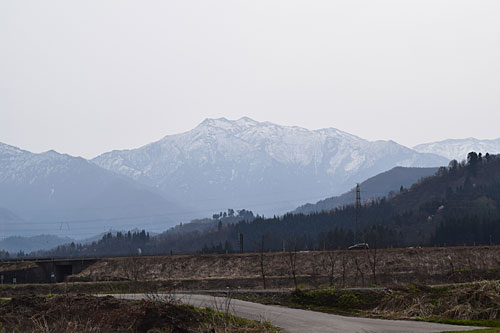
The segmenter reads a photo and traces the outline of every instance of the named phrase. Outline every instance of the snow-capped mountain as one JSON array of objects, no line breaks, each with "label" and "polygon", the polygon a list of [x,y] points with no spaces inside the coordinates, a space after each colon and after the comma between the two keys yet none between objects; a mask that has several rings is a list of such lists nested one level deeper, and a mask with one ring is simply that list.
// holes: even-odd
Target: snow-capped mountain
[{"label": "snow-capped mountain", "polygon": [[161,230],[177,221],[169,218],[169,213],[179,212],[180,208],[167,201],[158,191],[103,169],[84,159],[61,154],[54,151],[36,154],[11,146],[0,143],[0,204],[4,213],[0,215],[0,231],[3,237],[11,235],[34,235],[44,233],[60,234],[78,237],[84,237],[101,232],[106,228],[117,228],[123,225],[130,225],[130,228],[139,227],[146,222],[145,228],[150,227],[152,223],[161,223]]},{"label": "snow-capped mountain", "polygon": [[98,156],[92,161],[101,167],[132,178],[144,184],[157,187],[169,198],[190,205],[196,211],[215,212],[229,208],[244,208],[267,214],[277,214],[288,211],[305,202],[343,193],[356,183],[396,166],[417,167],[427,167],[447,165],[449,161],[441,156],[420,153],[391,141],[377,141],[371,142],[333,128],[313,130],[297,127],[282,126],[267,122],[258,122],[248,118],[233,120],[221,119],[207,119],[192,130],[181,134],[167,136],[160,140],[137,149],[114,151]]},{"label": "snow-capped mountain", "polygon": [[467,138],[465,139],[449,139],[441,141],[417,145],[412,149],[424,153],[431,153],[443,156],[451,160],[455,159],[459,161],[466,159],[468,153],[473,151],[478,153],[480,152],[484,154],[488,153],[493,154],[500,154],[500,138],[492,140],[481,140],[474,138]]}]

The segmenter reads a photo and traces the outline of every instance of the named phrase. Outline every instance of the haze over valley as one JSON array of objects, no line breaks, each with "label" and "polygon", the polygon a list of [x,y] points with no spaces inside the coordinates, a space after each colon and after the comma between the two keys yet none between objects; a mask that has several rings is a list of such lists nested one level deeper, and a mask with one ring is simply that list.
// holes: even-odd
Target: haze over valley
[{"label": "haze over valley", "polygon": [[[51,151],[37,154],[4,144],[0,144],[0,218],[2,237],[50,234],[82,239],[110,230],[128,230],[139,228],[161,232],[179,223],[206,217],[229,208],[246,209],[265,216],[280,215],[303,205],[339,195],[352,189],[355,184],[399,166],[409,176],[388,176],[375,187],[363,184],[365,199],[387,196],[390,191],[397,191],[401,186],[408,187],[419,179],[433,174],[438,166],[447,166],[451,157],[466,156],[468,150],[500,152],[500,140],[450,140],[417,146],[413,149],[400,145],[393,141],[369,141],[334,128],[315,130],[256,121],[246,117],[237,120],[207,119],[188,132],[166,136],[160,140],[136,149],[111,151],[89,160]],[[319,208],[298,211],[319,211],[354,202],[353,192],[343,196],[349,199]],[[453,151],[445,157],[444,151]]]}]

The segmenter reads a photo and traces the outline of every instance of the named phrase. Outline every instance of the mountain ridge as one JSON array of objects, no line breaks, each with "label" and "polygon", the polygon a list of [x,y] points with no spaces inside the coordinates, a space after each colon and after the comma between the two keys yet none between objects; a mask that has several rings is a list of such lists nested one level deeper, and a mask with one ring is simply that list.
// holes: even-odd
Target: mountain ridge
[{"label": "mountain ridge", "polygon": [[145,216],[163,214],[172,211],[183,211],[165,199],[160,193],[132,180],[99,167],[86,159],[58,153],[52,150],[42,153],[33,153],[5,144],[0,144],[0,202],[3,207],[22,219],[22,221],[1,221],[4,236],[17,235],[30,236],[40,233],[49,233],[76,236],[85,231],[98,234],[106,224],[113,225],[124,222],[116,219],[125,216],[130,221],[154,223],[152,219],[142,218]]},{"label": "mountain ridge", "polygon": [[0,250],[6,251],[10,253],[10,255],[14,255],[18,252],[22,251],[26,254],[31,252],[43,250],[49,250],[59,245],[68,244],[75,241],[74,239],[67,237],[62,237],[51,235],[43,235],[30,236],[30,237],[15,236],[11,236],[4,238],[0,240]]},{"label": "mountain ridge", "polygon": [[425,143],[414,146],[413,149],[414,149],[420,152],[433,153],[449,158],[451,160],[455,159],[459,161],[463,160],[469,152],[473,151],[478,153],[481,152],[484,154],[488,153],[493,154],[500,154],[500,138],[494,139],[480,139],[469,137],[470,138],[456,139],[447,139],[440,141]]},{"label": "mountain ridge", "polygon": [[[168,196],[180,198],[182,202],[193,202],[202,209],[216,211],[232,207],[249,209],[266,214],[280,214],[296,207],[307,199],[322,194],[339,194],[350,188],[350,184],[360,181],[396,166],[437,166],[449,164],[445,158],[432,154],[422,154],[392,141],[369,141],[335,128],[311,130],[296,126],[283,126],[268,122],[259,122],[245,117],[235,120],[229,120],[225,118],[206,119],[192,130],[183,133],[168,135],[157,141],[132,150],[117,150],[100,155],[92,160],[97,165],[161,190]],[[276,202],[276,191],[281,188],[280,199],[288,203],[280,205]]]},{"label": "mountain ridge", "polygon": [[[87,183],[108,185],[84,200],[76,200],[84,216],[78,220],[99,220],[112,228],[123,228],[105,220],[110,217],[134,221],[133,217],[162,215],[155,220],[166,219],[170,210],[158,209],[161,205],[176,207],[176,214],[170,214],[173,219],[165,224],[184,222],[225,210],[229,207],[249,209],[264,215],[283,214],[310,201],[328,198],[350,190],[354,184],[384,172],[396,166],[420,167],[448,165],[448,158],[424,151],[424,144],[416,146],[422,153],[389,140],[370,141],[333,127],[311,130],[298,126],[284,126],[268,122],[260,122],[247,117],[235,120],[207,118],[190,131],[165,136],[159,140],[134,149],[115,150],[102,154],[91,160],[60,153],[52,150],[37,154],[0,142],[0,190],[1,205],[15,215],[25,223],[31,223],[36,216],[59,207],[74,207],[74,197],[61,194],[61,186],[67,190],[79,182],[79,178],[86,178],[78,184],[89,193],[93,191]],[[35,194],[27,196],[36,207],[26,208],[21,193],[29,193],[39,182],[46,182]],[[113,216],[100,205],[111,198],[108,206],[125,207],[123,214]],[[62,221],[76,218],[62,214],[42,217],[39,222]],[[455,141],[479,142],[486,141],[468,138]],[[12,206],[13,196],[20,200]],[[455,142],[451,138],[441,144]],[[92,216],[88,215],[90,210],[96,213]],[[145,223],[153,223],[146,217]],[[59,187],[51,186],[57,181]],[[53,204],[59,199],[59,206]],[[138,202],[141,207],[133,207]]]}]

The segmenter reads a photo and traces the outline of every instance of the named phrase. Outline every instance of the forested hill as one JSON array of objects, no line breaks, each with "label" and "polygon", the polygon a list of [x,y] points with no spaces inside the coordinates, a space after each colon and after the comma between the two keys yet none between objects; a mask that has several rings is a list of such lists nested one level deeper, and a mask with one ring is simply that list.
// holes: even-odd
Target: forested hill
[{"label": "forested hill", "polygon": [[[347,206],[327,212],[308,214],[287,214],[283,216],[270,218],[258,217],[251,222],[242,222],[220,226],[201,232],[197,231],[181,234],[165,234],[148,239],[142,246],[143,254],[203,252],[231,252],[238,248],[238,233],[244,234],[244,251],[259,251],[264,241],[264,249],[277,251],[292,247],[298,250],[345,248],[354,242],[367,241],[371,246],[384,247],[479,244],[500,244],[500,156],[482,156],[475,153],[470,153],[466,162],[459,163],[453,160],[448,167],[440,168],[436,175],[425,179],[407,189],[403,189],[395,196],[389,199],[385,198],[363,205],[360,210],[360,221],[358,231],[354,232],[356,209],[352,206]],[[47,255],[83,255],[95,252],[91,245],[77,251],[78,247],[60,247]],[[106,255],[105,250],[113,248],[113,238],[107,237],[105,247],[99,246],[102,255]]]},{"label": "forested hill", "polygon": [[[387,196],[392,196],[398,192],[401,187],[408,187],[422,179],[431,176],[435,174],[438,168],[422,168],[396,167],[395,168],[377,175],[368,179],[360,184],[362,191],[361,195],[363,201],[373,200]],[[302,213],[306,214],[315,212],[328,211],[338,207],[353,204],[355,203],[355,187],[349,191],[339,196],[327,198],[314,204],[308,203],[297,208],[293,213]]]}]

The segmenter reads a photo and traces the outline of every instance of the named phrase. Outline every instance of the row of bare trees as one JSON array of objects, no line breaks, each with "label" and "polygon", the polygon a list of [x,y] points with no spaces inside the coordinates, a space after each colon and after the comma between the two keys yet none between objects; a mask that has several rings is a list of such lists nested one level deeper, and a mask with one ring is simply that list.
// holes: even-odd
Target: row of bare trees
[{"label": "row of bare trees", "polygon": [[[345,287],[347,283],[347,278],[350,274],[349,270],[355,269],[355,285],[360,279],[363,286],[366,284],[366,269],[368,268],[371,273],[373,284],[377,284],[378,265],[379,259],[376,243],[375,246],[367,250],[347,252],[345,251],[328,251],[316,252],[316,255],[310,257],[312,261],[309,262],[311,269],[310,276],[313,281],[323,273],[328,277],[329,286],[333,286],[337,284],[336,277],[340,277],[340,286]],[[295,289],[298,289],[298,270],[303,271],[305,267],[298,267],[298,253],[296,244],[292,242],[288,244],[284,243],[283,248],[285,252],[283,259],[288,275],[293,282]],[[260,246],[259,260],[260,272],[263,288],[267,289],[267,276],[265,266],[266,257],[265,238],[262,234]],[[305,265],[301,261],[300,265]]]},{"label": "row of bare trees", "polygon": [[[488,274],[493,274],[498,271],[500,276],[500,258],[497,250],[477,247],[447,250],[412,248],[388,252],[379,250],[372,239],[370,249],[346,251],[315,251],[308,253],[299,250],[294,242],[283,243],[284,252],[271,254],[266,246],[266,238],[262,234],[259,246],[258,263],[255,267],[255,272],[259,269],[263,288],[266,289],[277,280],[270,282],[269,278],[273,276],[288,277],[297,290],[300,282],[305,280],[315,286],[327,283],[331,286],[339,287],[376,285],[403,282],[402,278],[412,279],[412,283],[418,283],[425,284],[435,282],[436,279],[446,279],[450,282],[461,280],[475,280]],[[135,281],[145,279],[143,261],[141,257],[124,259],[123,278]],[[160,275],[170,279],[173,267],[164,267],[168,263],[163,263]]]},{"label": "row of bare trees", "polygon": [[[347,252],[343,252],[327,251],[320,253],[321,264],[328,277],[329,285],[333,287],[338,284],[343,288],[346,287],[347,277],[354,267],[354,283],[357,284],[360,279],[362,287],[366,285],[366,270],[368,267],[372,277],[373,284],[376,285],[378,281],[377,279],[379,258],[377,254],[377,247],[371,249],[359,251]],[[336,283],[336,275],[340,279],[339,283]]]}]

